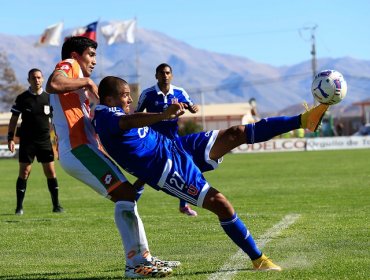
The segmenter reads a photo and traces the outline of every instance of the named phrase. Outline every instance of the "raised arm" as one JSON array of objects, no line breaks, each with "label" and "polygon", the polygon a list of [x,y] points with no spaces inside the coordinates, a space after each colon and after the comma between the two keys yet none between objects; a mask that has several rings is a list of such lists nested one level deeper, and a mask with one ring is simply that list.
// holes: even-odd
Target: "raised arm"
[{"label": "raised arm", "polygon": [[55,70],[49,78],[46,85],[46,92],[51,93],[60,94],[77,90],[84,88],[90,91],[94,95],[98,98],[98,88],[96,84],[95,84],[93,80],[87,77],[81,78],[73,78],[66,77],[61,71]]},{"label": "raised arm", "polygon": [[123,115],[119,121],[119,125],[122,130],[125,130],[133,128],[137,128],[151,125],[160,121],[168,119],[174,119],[184,114],[185,107],[183,103],[176,103],[170,105],[164,112],[158,113],[146,113],[140,112],[129,115]]}]

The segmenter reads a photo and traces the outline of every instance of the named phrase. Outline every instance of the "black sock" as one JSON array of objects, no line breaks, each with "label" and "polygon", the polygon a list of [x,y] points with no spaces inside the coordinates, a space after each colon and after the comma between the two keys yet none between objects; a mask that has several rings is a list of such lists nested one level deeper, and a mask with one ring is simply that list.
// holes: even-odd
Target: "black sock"
[{"label": "black sock", "polygon": [[49,191],[51,195],[52,202],[54,207],[56,207],[60,206],[58,198],[58,189],[59,189],[58,185],[57,178],[48,178],[47,181]]},{"label": "black sock", "polygon": [[27,180],[23,179],[18,177],[16,184],[16,189],[17,205],[17,209],[19,209],[23,208],[23,202],[25,195],[27,184]]}]

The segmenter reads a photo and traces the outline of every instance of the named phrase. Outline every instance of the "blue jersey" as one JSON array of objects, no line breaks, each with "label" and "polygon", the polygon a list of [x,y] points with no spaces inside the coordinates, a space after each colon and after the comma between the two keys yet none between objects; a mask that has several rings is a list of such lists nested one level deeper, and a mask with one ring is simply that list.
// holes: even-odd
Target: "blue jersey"
[{"label": "blue jersey", "polygon": [[[193,105],[193,103],[186,91],[182,88],[170,84],[170,88],[169,93],[165,94],[159,89],[158,85],[156,85],[144,90],[141,94],[138,103],[137,112],[142,112],[146,109],[147,112],[155,112],[157,113],[165,111],[174,101],[185,103],[191,106]],[[171,120],[165,120],[152,125],[150,126],[154,129],[170,138],[178,137],[178,119]]]},{"label": "blue jersey", "polygon": [[[171,141],[164,138],[164,136],[154,131],[148,127],[136,128],[124,131],[121,130],[118,123],[121,116],[125,114],[121,107],[109,107],[102,105],[98,105],[95,110],[95,114],[93,124],[101,142],[109,155],[118,162],[120,166],[133,175],[144,180],[150,185],[157,184],[162,173],[166,160],[167,152],[163,144],[171,145]],[[151,168],[153,172],[148,172]]]},{"label": "blue jersey", "polygon": [[152,187],[158,190],[162,190],[172,195],[185,200],[195,205],[201,206],[205,193],[209,186],[201,172],[213,169],[219,164],[209,159],[209,151],[217,136],[217,132],[212,131],[199,133],[177,138],[172,140],[168,138],[149,127],[135,128],[125,130],[119,129],[119,119],[125,114],[121,107],[109,107],[102,105],[98,105],[95,110],[95,115],[93,120],[93,124],[98,135],[104,147],[110,156],[123,168],[130,173],[144,181]]}]

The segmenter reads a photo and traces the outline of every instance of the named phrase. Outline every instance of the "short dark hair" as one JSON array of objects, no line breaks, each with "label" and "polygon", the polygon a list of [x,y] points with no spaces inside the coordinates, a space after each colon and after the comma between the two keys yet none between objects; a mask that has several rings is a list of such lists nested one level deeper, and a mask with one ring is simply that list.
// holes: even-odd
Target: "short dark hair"
[{"label": "short dark hair", "polygon": [[165,63],[161,63],[163,64],[158,65],[156,69],[156,74],[160,72],[160,71],[166,67],[170,68],[171,74],[172,72],[172,68],[169,64]]},{"label": "short dark hair", "polygon": [[40,72],[42,75],[42,71],[40,69],[36,68],[31,68],[33,69],[29,70],[28,75],[28,79],[29,79],[31,75],[35,72]]},{"label": "short dark hair", "polygon": [[100,103],[104,105],[106,97],[111,96],[116,96],[120,91],[123,86],[128,84],[126,81],[118,77],[112,76],[105,76],[107,77],[103,78],[98,87],[98,92],[100,100]]},{"label": "short dark hair", "polygon": [[97,50],[98,44],[97,42],[86,37],[80,36],[72,36],[74,37],[69,37],[63,44],[61,52],[62,61],[66,59],[71,58],[71,54],[72,52],[76,52],[80,55],[82,55],[85,50],[90,47]]}]

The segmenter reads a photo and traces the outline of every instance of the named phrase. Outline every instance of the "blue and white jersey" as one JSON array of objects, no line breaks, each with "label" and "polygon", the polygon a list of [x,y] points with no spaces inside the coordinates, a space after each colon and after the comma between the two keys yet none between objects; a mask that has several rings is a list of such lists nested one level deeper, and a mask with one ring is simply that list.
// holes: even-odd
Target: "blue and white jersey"
[{"label": "blue and white jersey", "polygon": [[[146,109],[147,112],[157,112],[157,113],[165,111],[174,101],[185,103],[191,106],[194,105],[187,92],[182,88],[170,84],[170,89],[168,93],[164,94],[159,88],[157,84],[153,86],[144,90],[141,94],[138,103],[137,112],[142,112]],[[178,119],[171,120],[162,121],[152,125],[151,126],[153,129],[163,134],[172,139],[178,136]]]},{"label": "blue and white jersey", "polygon": [[120,129],[119,124],[120,118],[125,114],[121,107],[109,107],[102,105],[98,105],[95,110],[95,115],[93,120],[93,124],[102,144],[110,156],[123,168],[128,172],[144,181],[152,187],[184,200],[195,205],[202,206],[203,200],[209,188],[209,186],[202,173],[217,167],[220,161],[214,161],[209,158],[209,152],[217,137],[218,131],[213,131],[197,133],[174,139],[170,139],[149,127],[135,128],[124,130]]},{"label": "blue and white jersey", "polygon": [[109,107],[102,105],[98,105],[95,110],[95,115],[93,120],[93,124],[102,144],[110,156],[123,168],[128,172],[145,181],[152,186],[156,186],[162,173],[167,159],[170,155],[165,147],[169,147],[172,145],[171,141],[159,133],[157,133],[149,127],[135,128],[123,131],[119,126],[119,119],[125,114],[122,108],[118,107]]}]

